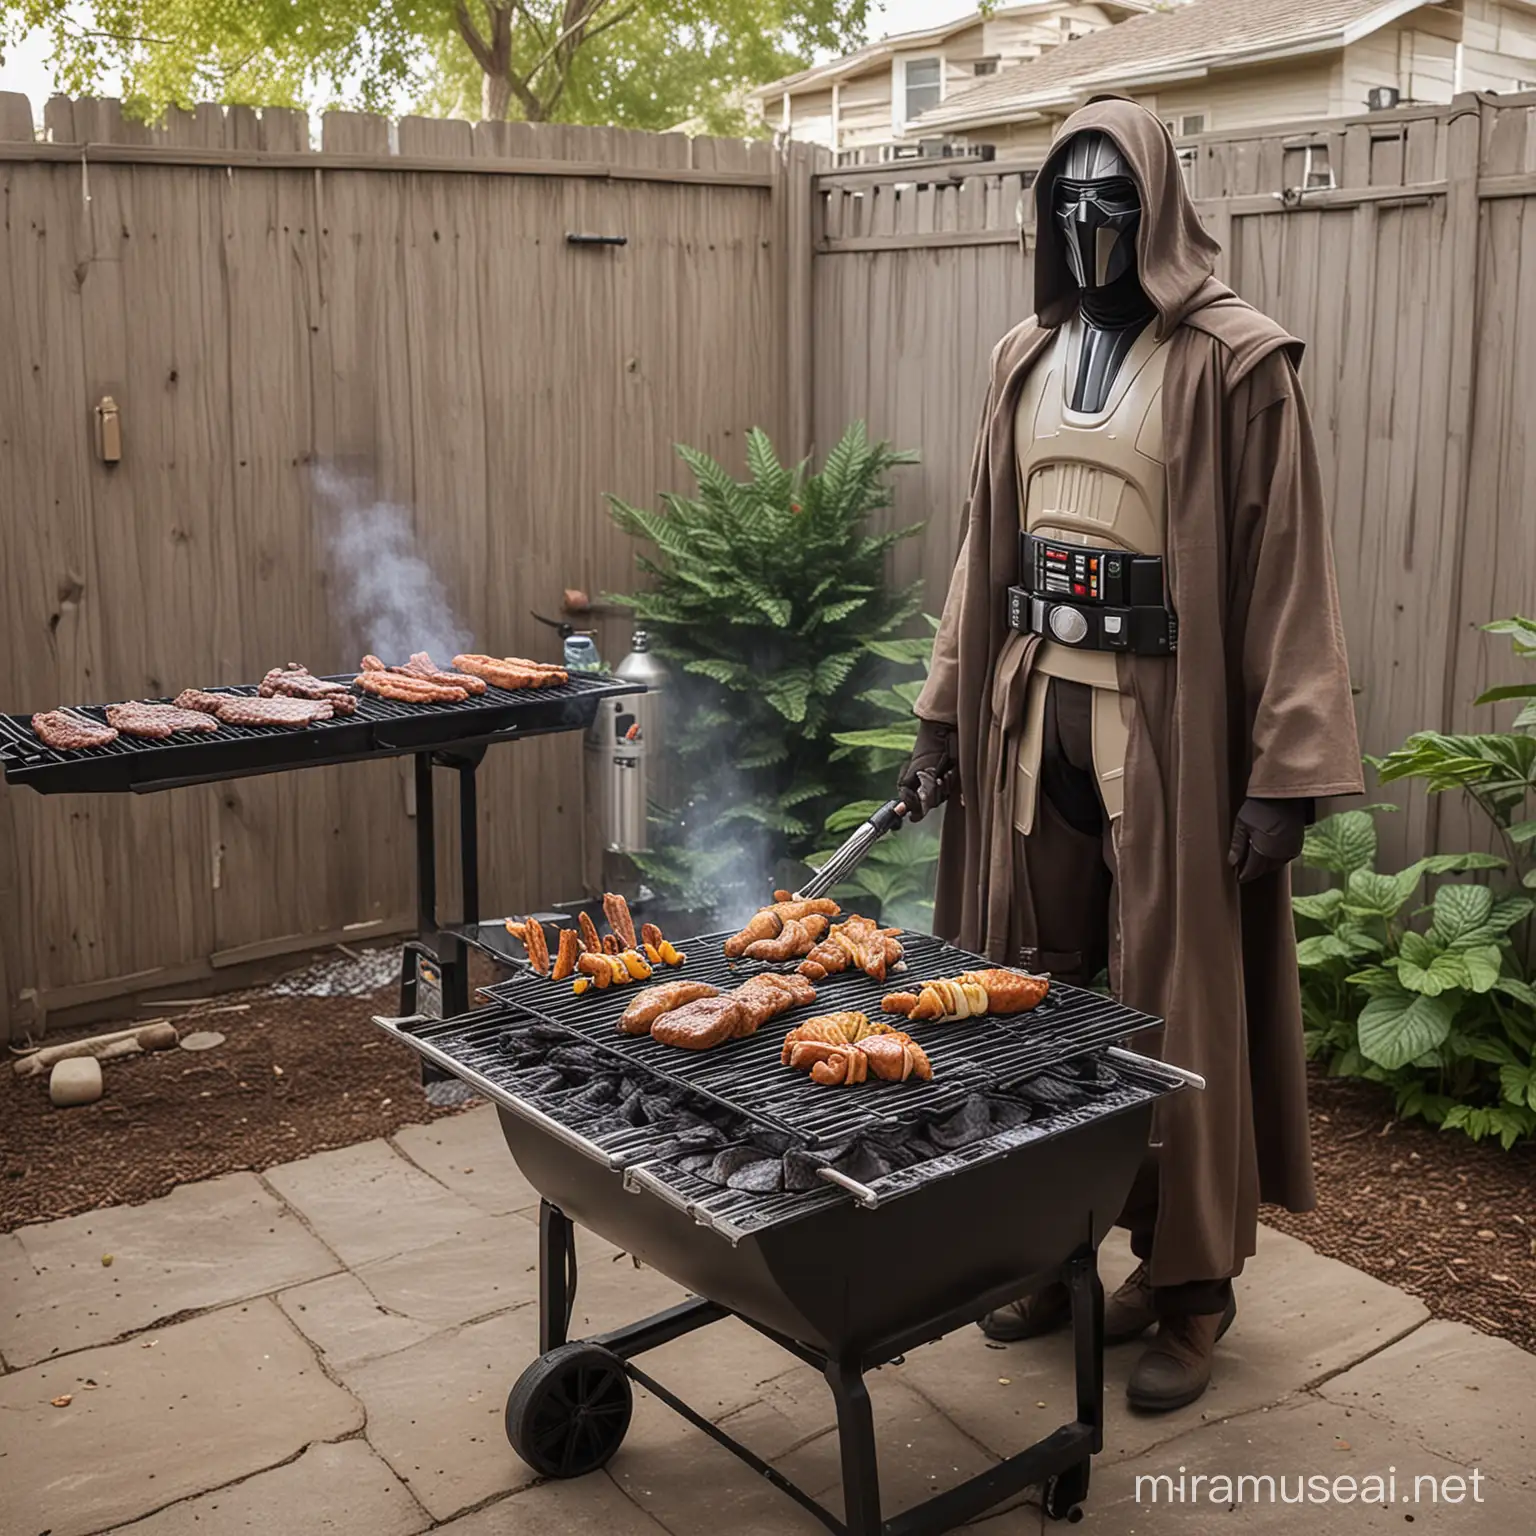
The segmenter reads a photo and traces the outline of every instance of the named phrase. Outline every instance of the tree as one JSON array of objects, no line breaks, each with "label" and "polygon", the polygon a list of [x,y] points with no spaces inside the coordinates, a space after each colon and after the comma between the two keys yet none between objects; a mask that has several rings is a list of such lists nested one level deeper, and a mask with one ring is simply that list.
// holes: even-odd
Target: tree
[{"label": "tree", "polygon": [[862,39],[869,0],[538,0],[5,0],[0,7],[0,43],[42,27],[52,39],[60,88],[80,95],[98,89],[108,72],[120,72],[129,109],[143,116],[200,100],[267,105],[344,104],[385,111],[403,97],[472,116],[613,123],[656,130],[696,116],[719,128],[742,126],[741,97],[748,87],[802,67],[814,52],[844,52]]}]

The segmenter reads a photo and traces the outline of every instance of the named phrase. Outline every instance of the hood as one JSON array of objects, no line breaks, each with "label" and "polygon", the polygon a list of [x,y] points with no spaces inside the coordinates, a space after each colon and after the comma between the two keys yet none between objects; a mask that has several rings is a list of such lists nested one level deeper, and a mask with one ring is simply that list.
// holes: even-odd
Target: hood
[{"label": "hood", "polygon": [[1172,140],[1160,120],[1140,105],[1119,97],[1100,97],[1067,118],[1035,182],[1037,245],[1035,256],[1035,308],[1042,325],[1059,326],[1075,312],[1078,294],[1051,211],[1053,191],[1068,140],[1077,132],[1096,128],[1112,139],[1130,163],[1144,204],[1136,240],[1140,282],[1159,312],[1158,334],[1165,337],[1194,310],[1209,300],[1210,290],[1201,291],[1212,276],[1220,246],[1203,228],[1188,193]]}]

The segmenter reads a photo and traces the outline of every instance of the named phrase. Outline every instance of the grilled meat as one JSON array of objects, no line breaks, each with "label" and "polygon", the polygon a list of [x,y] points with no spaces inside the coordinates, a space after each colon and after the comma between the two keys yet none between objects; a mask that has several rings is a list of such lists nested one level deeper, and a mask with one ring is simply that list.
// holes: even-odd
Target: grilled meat
[{"label": "grilled meat", "polygon": [[173,701],[175,707],[192,711],[218,716],[222,708],[234,696],[226,694],[220,694],[194,688],[188,688],[179,693]]},{"label": "grilled meat", "polygon": [[499,658],[470,653],[457,655],[453,659],[454,668],[478,677],[495,686],[509,690],[539,688],[568,682],[569,674],[565,669],[516,657]]},{"label": "grilled meat", "polygon": [[956,978],[924,982],[917,993],[894,993],[882,999],[882,1008],[888,1012],[905,1014],[911,1022],[957,1020],[989,1013],[1005,1015],[1027,1011],[1037,1005],[1046,995],[1049,985],[1048,978],[1026,975],[1000,968],[964,973]]},{"label": "grilled meat", "polygon": [[794,918],[787,921],[776,937],[759,939],[747,945],[743,952],[744,958],[768,961],[782,961],[807,955],[826,931],[828,920],[824,915],[812,913],[803,918]]},{"label": "grilled meat", "polygon": [[603,946],[595,924],[587,912],[581,910],[578,914],[578,924],[581,940],[584,950],[590,953],[601,953]]},{"label": "grilled meat", "polygon": [[910,1076],[926,1082],[933,1079],[932,1067],[926,1052],[905,1033],[894,1031],[887,1034],[874,1034],[859,1042],[856,1047],[866,1058],[870,1072],[885,1081],[906,1081]]},{"label": "grilled meat", "polygon": [[645,988],[632,1001],[619,1020],[619,1028],[627,1034],[649,1034],[652,1024],[663,1014],[680,1008],[685,1004],[704,998],[718,996],[718,989],[707,983],[696,981],[674,981]]},{"label": "grilled meat", "polygon": [[62,708],[36,714],[31,717],[32,729],[45,745],[55,750],[66,751],[104,746],[116,740],[119,734],[118,730],[81,714]]},{"label": "grilled meat", "polygon": [[985,987],[988,998],[988,1012],[999,1015],[1011,1015],[1031,1010],[1041,1002],[1048,992],[1049,982],[1048,977],[1029,975],[1001,968],[990,968],[967,973],[961,980],[972,979],[979,982]]},{"label": "grilled meat", "polygon": [[550,956],[543,928],[536,918],[529,917],[526,922],[523,940],[530,964],[540,975],[549,975],[551,968]]},{"label": "grilled meat", "polygon": [[220,706],[219,718],[230,724],[249,726],[279,726],[291,728],[302,728],[333,717],[334,709],[330,700],[306,700],[283,696],[268,697],[227,696]]},{"label": "grilled meat", "polygon": [[463,687],[469,695],[484,695],[487,685],[483,679],[470,674],[439,668],[426,652],[413,653],[408,662],[391,670],[403,675],[414,676],[445,685]]},{"label": "grilled meat", "polygon": [[608,924],[625,949],[638,949],[639,943],[630,911],[624,896],[606,892],[603,898],[603,908]]},{"label": "grilled meat", "polygon": [[736,1037],[738,1024],[742,1011],[742,1002],[736,993],[700,998],[662,1014],[651,1025],[652,1038],[669,1045],[692,1050],[708,1049]]},{"label": "grilled meat", "polygon": [[845,1012],[812,1019],[788,1032],[780,1060],[792,1067],[809,1072],[814,1081],[827,1086],[850,1085],[865,1081],[871,1073],[886,1081],[902,1081],[912,1076],[929,1081],[933,1072],[925,1052],[907,1035],[881,1022],[872,1022],[861,1012]]},{"label": "grilled meat", "polygon": [[904,949],[898,939],[899,929],[882,929],[871,919],[855,915],[832,927],[824,939],[811,950],[799,967],[799,972],[815,982],[851,968],[862,970],[877,981],[884,982],[889,967],[902,959]]},{"label": "grilled meat", "polygon": [[580,942],[576,929],[568,927],[560,930],[557,953],[552,973],[552,979],[558,981],[566,979],[575,973],[577,959],[581,949]]},{"label": "grilled meat", "polygon": [[299,664],[291,662],[284,667],[271,669],[264,677],[257,690],[259,696],[268,697],[279,695],[312,700],[329,699],[334,705],[337,700],[344,699],[355,708],[355,704],[346,685],[317,677]]},{"label": "grilled meat", "polygon": [[168,705],[134,701],[107,707],[107,722],[123,734],[150,739],[164,739],[178,732],[209,733],[219,729],[219,719],[209,714]]},{"label": "grilled meat", "polygon": [[416,703],[458,702],[467,698],[467,690],[463,687],[435,682],[378,667],[368,667],[368,662],[377,658],[364,657],[364,669],[355,680],[356,686],[377,696],[399,702]]},{"label": "grilled meat", "polygon": [[841,913],[838,904],[826,897],[800,901],[780,901],[760,909],[742,930],[725,941],[724,952],[728,958],[738,958],[744,954],[748,946],[758,941],[775,939],[781,932],[785,923],[814,915],[833,917]]}]

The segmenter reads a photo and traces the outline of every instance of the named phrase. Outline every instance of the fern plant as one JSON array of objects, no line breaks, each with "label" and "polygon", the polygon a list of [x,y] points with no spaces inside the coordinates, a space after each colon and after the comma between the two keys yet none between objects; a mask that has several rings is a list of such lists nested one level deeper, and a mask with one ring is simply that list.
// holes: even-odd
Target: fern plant
[{"label": "fern plant", "polygon": [[[867,648],[889,668],[923,668],[921,676],[889,678],[864,692],[861,699],[884,718],[882,725],[834,733],[838,754],[861,756],[877,798],[853,802],[833,812],[825,824],[828,834],[848,834],[884,802],[897,770],[910,758],[919,729],[914,707],[925,682],[939,621],[925,614],[930,633],[925,637],[873,642]],[[877,903],[881,919],[887,924],[924,930],[931,929],[942,810],[877,842],[851,876],[833,892],[840,898]],[[819,865],[825,853],[813,860]]]},{"label": "fern plant", "polygon": [[869,441],[862,424],[853,425],[818,470],[781,464],[766,434],[754,429],[747,442],[748,479],[739,481],[705,453],[678,448],[697,484],[696,496],[664,495],[658,511],[610,499],[616,524],[647,546],[636,562],[650,580],[649,589],[612,598],[643,621],[677,679],[669,701],[671,782],[682,787],[675,805],[655,808],[653,851],[642,860],[642,870],[671,900],[727,920],[761,903],[784,868],[810,855],[832,810],[869,792],[867,762],[834,742],[835,733],[878,722],[867,694],[880,662],[874,647],[895,638],[920,604],[917,587],[893,588],[886,577],[886,554],[922,525],[877,531],[874,518],[890,505],[889,472],[916,457]]}]

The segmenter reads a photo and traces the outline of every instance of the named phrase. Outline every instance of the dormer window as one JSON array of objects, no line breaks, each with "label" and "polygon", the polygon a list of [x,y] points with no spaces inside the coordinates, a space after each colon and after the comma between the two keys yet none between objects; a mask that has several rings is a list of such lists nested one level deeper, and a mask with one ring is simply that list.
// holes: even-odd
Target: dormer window
[{"label": "dormer window", "polygon": [[942,96],[942,60],[937,57],[911,58],[904,61],[902,98],[903,122],[909,122],[924,112],[938,105]]}]

